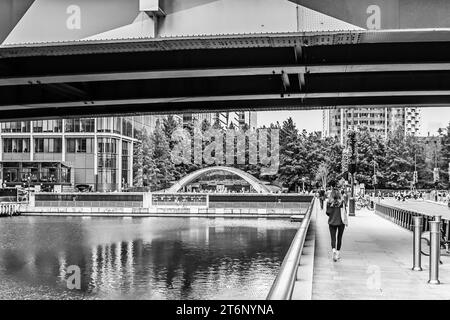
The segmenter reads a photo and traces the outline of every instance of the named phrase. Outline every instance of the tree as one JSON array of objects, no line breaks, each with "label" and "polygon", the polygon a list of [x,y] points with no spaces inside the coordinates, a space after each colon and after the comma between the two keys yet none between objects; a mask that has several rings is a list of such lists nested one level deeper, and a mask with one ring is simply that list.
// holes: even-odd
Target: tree
[{"label": "tree", "polygon": [[316,172],[315,180],[320,182],[322,186],[323,189],[326,189],[327,185],[327,182],[330,172],[328,165],[326,163],[322,162],[317,169]]},{"label": "tree", "polygon": [[169,117],[163,119],[163,125],[162,129],[166,137],[167,141],[169,141],[169,147],[171,151],[174,147],[175,141],[172,141],[172,135],[175,130],[179,128],[179,124],[172,115],[167,116]]},{"label": "tree", "polygon": [[340,144],[339,138],[335,137],[328,137],[322,141],[322,151],[324,155],[325,162],[329,168],[329,172],[328,181],[333,181],[331,182],[337,183],[343,178],[342,165],[342,161],[344,150],[344,146]]},{"label": "tree", "polygon": [[151,150],[152,160],[151,165],[148,169],[147,174],[148,179],[151,183],[152,189],[158,190],[168,188],[174,179],[173,175],[175,168],[170,155],[169,143],[162,129],[161,125],[157,125],[151,137]]},{"label": "tree", "polygon": [[304,151],[302,147],[301,138],[299,137],[298,130],[293,122],[292,118],[288,118],[283,124],[280,130],[280,159],[279,178],[280,182],[291,190],[295,190],[298,183],[301,178],[301,174],[306,172],[306,167],[301,165],[304,163],[300,160]]},{"label": "tree", "polygon": [[376,144],[374,144],[374,139],[373,137],[367,128],[362,128],[357,132],[356,147],[356,151],[357,167],[356,171],[355,178],[359,183],[363,183],[368,187],[373,185],[373,168],[375,160],[376,150]]},{"label": "tree", "polygon": [[411,144],[412,140],[406,138],[403,130],[400,128],[389,135],[386,151],[386,158],[390,160],[387,164],[385,173],[386,177],[386,186],[389,188],[399,189],[400,188],[409,188],[413,179],[413,170],[412,165],[414,162],[413,150],[411,150]]},{"label": "tree", "polygon": [[441,130],[441,134],[440,143],[441,146],[439,152],[439,162],[441,181],[442,184],[441,187],[449,188],[449,169],[450,161],[450,121],[446,129],[447,130]]},{"label": "tree", "polygon": [[153,153],[151,144],[150,137],[145,129],[136,133],[137,139],[139,141],[134,144],[133,153],[133,171],[134,175],[133,180],[133,184],[138,187],[143,187],[148,185],[148,175],[153,169],[154,164]]}]

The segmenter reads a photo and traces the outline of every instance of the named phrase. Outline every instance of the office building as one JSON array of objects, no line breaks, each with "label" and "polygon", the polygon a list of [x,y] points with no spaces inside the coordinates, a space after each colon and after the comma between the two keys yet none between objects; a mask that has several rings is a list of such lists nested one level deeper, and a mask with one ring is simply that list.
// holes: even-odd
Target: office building
[{"label": "office building", "polygon": [[38,190],[42,189],[50,191],[72,191],[76,186],[85,185],[96,191],[115,191],[122,190],[133,185],[133,143],[137,141],[137,133],[145,127],[151,129],[154,118],[143,115],[142,117],[122,117],[42,120],[13,122],[0,123],[0,180],[3,186],[32,186]]}]

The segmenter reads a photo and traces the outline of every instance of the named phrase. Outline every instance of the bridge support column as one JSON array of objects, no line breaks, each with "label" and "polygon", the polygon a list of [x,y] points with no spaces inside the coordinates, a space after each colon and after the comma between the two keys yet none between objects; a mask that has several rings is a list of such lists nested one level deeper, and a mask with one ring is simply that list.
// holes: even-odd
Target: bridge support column
[{"label": "bridge support column", "polygon": [[422,271],[421,262],[421,246],[422,224],[422,216],[414,216],[413,219],[414,219],[413,240],[413,266],[412,270],[417,271]]},{"label": "bridge support column", "polygon": [[430,249],[429,272],[429,279],[428,284],[440,284],[439,277],[440,250],[440,230],[441,218],[440,216],[436,216],[434,221],[429,221],[430,227]]}]

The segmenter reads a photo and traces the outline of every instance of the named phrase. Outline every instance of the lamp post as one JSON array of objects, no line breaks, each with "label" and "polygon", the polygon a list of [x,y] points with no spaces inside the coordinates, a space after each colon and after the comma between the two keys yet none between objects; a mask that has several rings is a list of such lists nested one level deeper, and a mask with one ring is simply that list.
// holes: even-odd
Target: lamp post
[{"label": "lamp post", "polygon": [[348,132],[348,140],[350,151],[349,160],[350,158],[349,165],[349,169],[351,188],[351,195],[349,201],[349,216],[355,216],[355,200],[354,189],[355,179],[354,175],[356,171],[356,133],[353,129]]},{"label": "lamp post", "polygon": [[418,181],[417,166],[417,154],[415,149],[414,165],[413,182],[413,190],[415,193],[416,189],[416,185]]},{"label": "lamp post", "polygon": [[27,197],[27,201],[29,204],[30,200],[30,190],[31,178],[31,174],[28,174],[27,181],[28,186],[27,186],[28,188]]},{"label": "lamp post", "polygon": [[376,196],[376,187],[377,181],[376,170],[376,166],[377,164],[374,158],[373,163],[373,168],[374,172],[373,179],[373,183],[374,195],[374,199]]},{"label": "lamp post", "polygon": [[436,203],[438,201],[438,197],[437,188],[439,181],[439,169],[437,165],[437,142],[435,139],[434,144],[435,145],[434,152],[434,176],[435,194],[435,199]]}]

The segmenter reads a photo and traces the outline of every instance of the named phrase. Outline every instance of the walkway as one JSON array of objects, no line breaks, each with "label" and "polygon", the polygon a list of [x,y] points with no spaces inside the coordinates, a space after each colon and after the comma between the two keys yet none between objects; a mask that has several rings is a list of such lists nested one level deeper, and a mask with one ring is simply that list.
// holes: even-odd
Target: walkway
[{"label": "walkway", "polygon": [[[424,272],[412,272],[412,233],[364,209],[356,212],[356,217],[349,217],[349,227],[345,230],[340,262],[332,262],[327,217],[324,212],[319,211],[314,225],[315,229],[315,250],[312,287],[312,299],[450,299],[450,258],[446,257],[441,258],[445,264],[440,266],[440,275],[441,285],[428,285],[428,259],[423,256],[422,265]],[[299,299],[299,295],[292,297]]]}]

